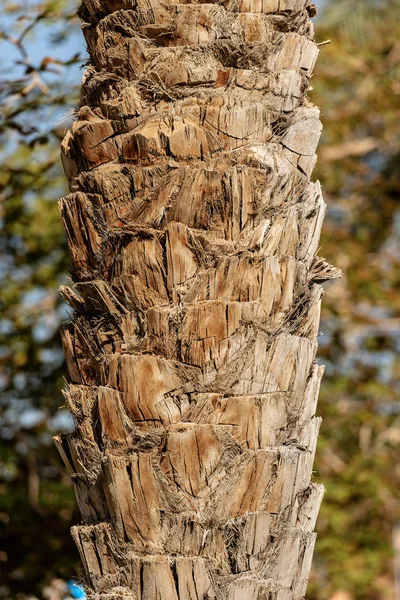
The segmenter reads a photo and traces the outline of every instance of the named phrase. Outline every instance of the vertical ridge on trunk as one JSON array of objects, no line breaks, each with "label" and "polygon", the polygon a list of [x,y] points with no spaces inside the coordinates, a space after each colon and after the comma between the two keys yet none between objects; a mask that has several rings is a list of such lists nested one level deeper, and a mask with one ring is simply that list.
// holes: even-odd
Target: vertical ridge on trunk
[{"label": "vertical ridge on trunk", "polygon": [[324,488],[310,482],[320,420],[314,415],[323,369],[315,361],[323,281],[339,273],[316,254],[325,207],[319,184],[310,182],[321,128],[318,111],[305,95],[318,52],[310,19],[316,9],[306,0],[224,0],[220,3],[189,3],[170,0],[85,0],[79,12],[91,60],[83,80],[81,108],[62,144],[62,159],[72,194],[59,201],[70,250],[74,287],[60,290],[76,312],[73,321],[63,326],[62,335],[69,375],[65,396],[76,424],[76,432],[55,440],[74,484],[83,524],[72,529],[86,573],[89,599],[105,600],[299,600],[305,595],[315,538],[314,527]]}]

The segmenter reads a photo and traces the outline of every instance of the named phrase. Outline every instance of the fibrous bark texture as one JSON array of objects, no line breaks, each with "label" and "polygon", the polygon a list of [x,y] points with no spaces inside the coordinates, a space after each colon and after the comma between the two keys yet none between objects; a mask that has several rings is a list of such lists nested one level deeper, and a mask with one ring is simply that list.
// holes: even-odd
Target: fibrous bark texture
[{"label": "fibrous bark texture", "polygon": [[75,310],[74,320],[61,331],[70,378],[65,394],[76,423],[76,433],[55,439],[73,481],[84,524],[72,529],[86,571],[89,599],[108,600],[300,600],[305,594],[315,538],[314,527],[323,489],[310,481],[320,420],[314,416],[322,370],[315,362],[322,290],[320,283],[337,275],[336,270],[315,255],[325,208],[319,184],[310,182],[321,127],[318,112],[305,95],[318,52],[310,19],[316,9],[305,0],[227,0],[209,4],[170,0],[85,0],[80,12],[91,61],[83,80],[81,109],[62,145],[62,158],[72,193],[60,202],[70,250],[74,287],[61,290]]}]

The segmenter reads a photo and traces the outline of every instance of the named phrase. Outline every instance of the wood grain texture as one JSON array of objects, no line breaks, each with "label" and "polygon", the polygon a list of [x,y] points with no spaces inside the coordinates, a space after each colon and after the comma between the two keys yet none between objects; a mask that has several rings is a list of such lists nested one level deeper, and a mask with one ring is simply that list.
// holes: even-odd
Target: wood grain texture
[{"label": "wood grain texture", "polygon": [[307,98],[307,90],[318,53],[310,20],[316,9],[308,0],[225,0],[215,3],[156,0],[84,0],[79,12],[91,60],[83,78],[81,104],[76,120],[62,143],[62,159],[72,193],[59,202],[70,251],[73,286],[60,289],[76,316],[61,329],[69,376],[65,397],[76,424],[75,433],[55,440],[74,484],[83,522],[72,530],[84,565],[90,600],[298,600],[305,595],[315,539],[314,528],[324,488],[312,482],[312,468],[320,421],[315,414],[323,368],[315,363],[323,282],[341,274],[316,254],[325,208],[319,184],[310,181],[321,128],[318,111]]}]

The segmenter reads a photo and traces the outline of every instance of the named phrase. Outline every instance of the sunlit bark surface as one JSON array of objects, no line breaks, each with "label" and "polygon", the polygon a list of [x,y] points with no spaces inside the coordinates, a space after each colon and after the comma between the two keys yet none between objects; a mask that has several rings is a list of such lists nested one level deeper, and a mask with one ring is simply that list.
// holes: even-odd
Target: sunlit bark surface
[{"label": "sunlit bark surface", "polygon": [[310,20],[316,9],[305,0],[227,0],[218,4],[173,3],[166,0],[85,0],[80,13],[91,60],[83,79],[81,109],[62,145],[62,158],[72,194],[59,201],[70,250],[74,287],[61,289],[76,313],[62,333],[69,374],[66,398],[76,423],[76,433],[55,439],[73,481],[84,524],[72,529],[86,572],[89,598],[112,600],[301,600],[306,590],[315,539],[314,526],[324,488],[310,482],[320,420],[314,415],[323,368],[315,363],[323,281],[337,276],[337,271],[316,255],[325,208],[319,184],[310,182],[321,128],[318,111],[305,95],[318,53]]}]

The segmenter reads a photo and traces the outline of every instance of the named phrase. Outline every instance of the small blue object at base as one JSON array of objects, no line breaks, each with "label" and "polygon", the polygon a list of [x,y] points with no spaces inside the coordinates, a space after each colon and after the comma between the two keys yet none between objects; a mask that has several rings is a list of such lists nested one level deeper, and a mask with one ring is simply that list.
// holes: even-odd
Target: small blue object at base
[{"label": "small blue object at base", "polygon": [[65,583],[67,583],[68,591],[71,597],[75,599],[86,599],[86,595],[82,587],[72,580],[69,580]]}]

